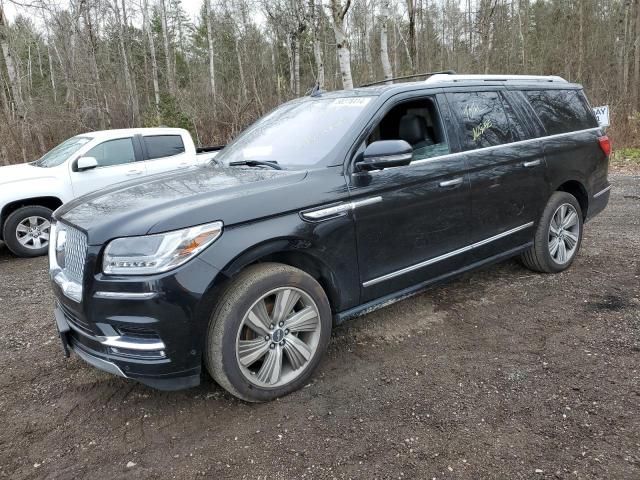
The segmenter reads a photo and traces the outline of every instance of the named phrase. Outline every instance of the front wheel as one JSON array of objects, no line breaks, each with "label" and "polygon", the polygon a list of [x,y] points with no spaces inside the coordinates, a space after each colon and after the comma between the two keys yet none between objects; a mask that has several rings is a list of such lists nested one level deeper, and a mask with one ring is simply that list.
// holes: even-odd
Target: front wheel
[{"label": "front wheel", "polygon": [[282,264],[266,263],[249,267],[243,272],[226,288],[210,320],[205,351],[205,364],[212,377],[224,388],[234,395],[246,401],[256,402],[272,400],[303,387],[317,366],[329,342],[332,322],[331,312],[328,300],[321,286],[315,279],[299,269]]},{"label": "front wheel", "polygon": [[546,206],[536,230],[534,240],[534,245],[521,256],[522,261],[527,268],[535,271],[547,273],[557,273],[565,270],[573,263],[581,245],[583,229],[583,214],[579,203],[574,196],[566,192],[554,192]]},{"label": "front wheel", "polygon": [[35,257],[47,254],[48,249],[51,223],[52,210],[42,206],[33,205],[19,208],[8,216],[4,224],[3,231],[3,238],[10,251],[15,255],[21,257]]}]

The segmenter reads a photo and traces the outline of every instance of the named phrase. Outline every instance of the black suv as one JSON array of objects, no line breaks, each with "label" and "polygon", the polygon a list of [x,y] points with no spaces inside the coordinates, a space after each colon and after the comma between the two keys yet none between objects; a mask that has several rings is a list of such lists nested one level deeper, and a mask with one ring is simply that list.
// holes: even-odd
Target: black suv
[{"label": "black suv", "polygon": [[243,400],[264,402],[304,386],[318,364],[329,341],[332,325],[385,305],[464,272],[520,254],[525,266],[539,272],[557,273],[570,267],[580,247],[584,223],[604,209],[609,199],[608,164],[611,143],[600,128],[580,86],[555,77],[515,77],[436,75],[425,81],[319,93],[284,104],[256,122],[220,153],[215,163],[178,174],[162,175],[96,192],[65,205],[55,212],[50,251],[50,270],[57,299],[55,317],[67,355],[70,350],[97,368],[161,389],[179,389],[199,384],[203,365],[220,385]]}]

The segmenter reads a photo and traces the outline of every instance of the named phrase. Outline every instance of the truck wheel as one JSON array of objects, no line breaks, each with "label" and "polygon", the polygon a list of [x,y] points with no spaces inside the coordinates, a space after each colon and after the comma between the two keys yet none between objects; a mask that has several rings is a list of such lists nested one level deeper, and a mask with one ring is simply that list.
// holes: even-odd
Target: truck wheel
[{"label": "truck wheel", "polygon": [[522,261],[527,268],[535,271],[547,273],[557,273],[565,270],[571,265],[577,254],[581,244],[583,228],[583,218],[581,208],[576,198],[569,193],[557,191],[553,193],[543,213],[535,233],[534,245],[521,256]]},{"label": "truck wheel", "polygon": [[9,215],[4,224],[3,231],[3,239],[10,251],[15,255],[19,257],[35,257],[47,254],[50,234],[52,210],[42,206],[26,206],[18,209]]},{"label": "truck wheel", "polygon": [[216,382],[235,396],[250,402],[268,401],[290,393],[304,386],[319,363],[329,341],[332,323],[330,305],[323,289],[316,280],[301,270],[283,264],[265,263],[249,267],[243,272],[225,289],[210,320],[205,349],[205,362],[207,369]]}]

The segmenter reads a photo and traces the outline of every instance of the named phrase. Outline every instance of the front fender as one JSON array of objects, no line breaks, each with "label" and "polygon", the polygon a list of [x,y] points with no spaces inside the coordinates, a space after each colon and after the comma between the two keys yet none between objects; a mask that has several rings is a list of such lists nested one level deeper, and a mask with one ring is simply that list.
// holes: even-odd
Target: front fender
[{"label": "front fender", "polygon": [[201,254],[200,258],[218,270],[227,278],[231,278],[247,266],[261,260],[281,261],[295,265],[318,276],[332,302],[335,311],[340,311],[358,305],[360,293],[353,217],[346,216],[319,223],[310,223],[302,220],[297,212],[252,223],[241,224],[224,230],[223,234],[214,244]]}]

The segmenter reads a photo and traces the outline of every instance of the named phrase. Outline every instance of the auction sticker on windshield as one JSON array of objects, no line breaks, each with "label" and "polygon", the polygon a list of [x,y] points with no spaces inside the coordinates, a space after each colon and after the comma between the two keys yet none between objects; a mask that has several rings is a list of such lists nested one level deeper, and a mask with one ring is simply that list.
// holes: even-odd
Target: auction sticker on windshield
[{"label": "auction sticker on windshield", "polygon": [[329,106],[334,107],[364,107],[370,102],[371,98],[369,97],[347,97],[343,98],[334,99]]}]

